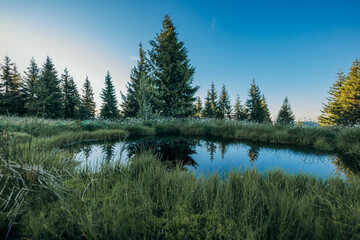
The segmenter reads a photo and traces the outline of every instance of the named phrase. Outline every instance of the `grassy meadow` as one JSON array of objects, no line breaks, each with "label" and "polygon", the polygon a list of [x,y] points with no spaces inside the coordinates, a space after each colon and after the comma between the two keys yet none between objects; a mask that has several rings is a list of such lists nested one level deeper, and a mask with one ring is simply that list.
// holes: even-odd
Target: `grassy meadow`
[{"label": "grassy meadow", "polygon": [[179,167],[170,168],[162,163],[154,152],[145,151],[137,155],[125,166],[106,161],[97,171],[76,168],[76,163],[66,146],[80,141],[115,140],[135,135],[152,135],[179,134],[195,136],[220,137],[231,139],[302,146],[353,154],[355,162],[360,154],[360,128],[311,128],[249,123],[230,121],[188,119],[184,120],[173,119],[112,121],[96,120],[78,121],[48,120],[36,118],[0,117],[1,136],[0,141],[0,236],[12,239],[156,239],[360,239],[360,189],[359,180],[353,179],[344,180],[336,178],[323,180],[301,174],[291,175],[278,171],[260,173],[255,170],[234,170],[229,172],[225,181],[216,172],[206,176],[197,177]]}]

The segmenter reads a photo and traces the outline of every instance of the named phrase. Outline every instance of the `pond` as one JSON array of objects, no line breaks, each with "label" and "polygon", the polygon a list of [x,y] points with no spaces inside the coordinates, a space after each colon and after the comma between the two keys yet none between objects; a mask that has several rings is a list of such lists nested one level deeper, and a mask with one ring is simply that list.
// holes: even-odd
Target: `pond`
[{"label": "pond", "polygon": [[197,175],[210,173],[215,171],[223,174],[232,169],[244,169],[254,168],[261,172],[273,169],[280,169],[288,173],[303,173],[322,178],[327,178],[331,176],[338,176],[344,179],[350,176],[358,175],[358,168],[348,156],[340,155],[335,153],[322,151],[306,148],[298,148],[280,145],[258,144],[256,143],[227,141],[223,139],[213,139],[186,137],[157,137],[151,137],[133,138],[118,142],[103,142],[83,144],[74,148],[76,160],[80,163],[80,167],[85,168],[96,169],[105,161],[121,161],[125,163],[135,155],[140,150],[144,150],[151,149],[161,156],[162,161],[174,166],[178,164]]}]

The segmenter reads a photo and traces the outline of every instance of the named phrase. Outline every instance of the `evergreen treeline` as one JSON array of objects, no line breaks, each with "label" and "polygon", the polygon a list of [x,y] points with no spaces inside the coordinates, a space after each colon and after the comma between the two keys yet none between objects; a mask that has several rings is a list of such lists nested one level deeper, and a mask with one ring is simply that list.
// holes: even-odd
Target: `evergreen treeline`
[{"label": "evergreen treeline", "polygon": [[[195,95],[199,87],[192,85],[195,69],[190,63],[184,43],[179,39],[179,35],[169,15],[165,15],[160,32],[156,34],[154,40],[150,41],[151,50],[145,51],[141,43],[139,47],[139,60],[131,72],[126,93],[121,93],[122,102],[119,106],[116,96],[115,90],[109,71],[105,78],[105,86],[101,93],[102,103],[100,109],[99,116],[108,119],[115,119],[121,117],[140,117],[146,119],[153,116],[174,117],[185,117],[231,119],[263,123],[272,123],[266,99],[253,79],[251,84],[246,101],[241,103],[240,96],[236,97],[234,105],[231,105],[229,94],[224,84],[219,92],[215,88],[215,84],[211,83],[209,91],[203,101]],[[94,99],[94,93],[90,82],[87,76],[80,94],[73,78],[67,68],[60,75],[55,67],[51,58],[48,56],[40,68],[33,58],[23,75],[19,73],[16,64],[12,62],[9,56],[5,56],[0,69],[0,114],[30,115],[51,118],[87,119],[96,117],[96,105]],[[322,125],[351,125],[359,123],[360,115],[360,61],[355,60],[348,74],[339,73],[336,81],[330,89],[328,101],[324,106],[319,121]],[[286,97],[276,119],[276,124],[294,124],[294,117],[288,98]]]},{"label": "evergreen treeline", "polygon": [[23,78],[17,70],[16,64],[12,62],[10,58],[6,56],[0,70],[0,114],[7,114],[26,115],[39,116],[49,118],[59,118],[86,119],[95,117],[95,107],[94,94],[90,83],[87,77],[84,86],[83,95],[80,96],[73,78],[69,73],[68,69],[65,69],[63,74],[59,77],[51,58],[47,57],[41,69],[40,70],[33,57],[30,61],[29,67],[25,70]]},{"label": "evergreen treeline", "polygon": [[[249,90],[248,98],[245,105],[241,103],[239,94],[236,98],[234,106],[231,106],[230,97],[224,84],[218,98],[214,83],[211,83],[210,88],[207,93],[203,106],[200,98],[198,97],[195,105],[194,106],[194,117],[199,118],[235,119],[234,120],[255,122],[262,123],[272,123],[265,96],[261,94],[259,87],[256,84],[254,79]],[[283,124],[290,125],[294,124],[294,116],[287,97],[286,97],[283,104],[276,121],[277,124]]]}]

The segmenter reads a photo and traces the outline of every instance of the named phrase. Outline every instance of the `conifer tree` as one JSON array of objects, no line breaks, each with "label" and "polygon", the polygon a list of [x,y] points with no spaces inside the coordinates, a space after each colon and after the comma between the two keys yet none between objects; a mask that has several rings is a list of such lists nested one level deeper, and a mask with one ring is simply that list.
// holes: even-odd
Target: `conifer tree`
[{"label": "conifer tree", "polygon": [[64,117],[67,118],[75,119],[77,116],[79,109],[80,101],[80,97],[75,83],[72,76],[70,76],[67,68],[65,68],[64,72],[61,76],[62,85],[63,91],[63,101],[64,113]]},{"label": "conifer tree", "polygon": [[4,64],[1,65],[1,72],[0,76],[1,82],[0,81],[1,96],[0,105],[1,109],[1,113],[6,113],[6,104],[4,101],[5,94],[6,95],[8,95],[8,93],[10,90],[9,84],[10,85],[12,81],[12,68],[14,64],[13,64],[8,56],[5,56],[4,60]]},{"label": "conifer tree", "polygon": [[36,114],[43,117],[54,118],[59,118],[63,117],[62,95],[60,83],[60,80],[58,79],[57,72],[52,61],[48,55],[43,65],[38,83],[38,85],[35,90],[36,100],[34,107],[36,110]]},{"label": "conifer tree", "polygon": [[143,72],[140,75],[139,87],[137,99],[139,108],[138,112],[138,116],[142,117],[143,119],[148,120],[148,119],[152,113],[153,109],[152,102],[153,97],[156,96],[156,92],[154,88],[153,84],[151,80],[146,74],[147,73]]},{"label": "conifer tree", "polygon": [[134,117],[138,116],[140,107],[139,104],[140,100],[139,97],[140,79],[143,74],[147,77],[149,69],[147,62],[146,55],[145,51],[143,49],[141,42],[139,45],[139,59],[137,62],[137,66],[132,69],[130,76],[130,81],[126,85],[127,91],[126,95],[120,93],[123,101],[121,105],[122,109],[121,113],[125,117]]},{"label": "conifer tree", "polygon": [[102,89],[101,96],[103,102],[101,107],[100,114],[101,117],[107,119],[115,119],[119,117],[119,111],[117,107],[117,101],[114,88],[109,71],[108,71],[106,76],[105,79],[105,88]]},{"label": "conifer tree", "polygon": [[341,72],[337,74],[337,79],[333,85],[328,92],[330,96],[330,97],[327,98],[328,102],[327,104],[323,104],[323,108],[321,111],[321,115],[318,119],[319,123],[322,125],[329,125],[338,124],[341,122],[342,116],[342,108],[340,100],[341,94],[341,90],[345,82],[345,76],[343,72]]},{"label": "conifer tree", "polygon": [[268,108],[266,100],[264,95],[262,95],[261,104],[261,106],[263,110],[264,120],[263,122],[266,123],[272,123],[272,122],[269,109]]},{"label": "conifer tree", "polygon": [[154,79],[155,86],[158,92],[154,107],[158,110],[160,115],[164,116],[181,117],[191,116],[193,109],[193,104],[195,100],[194,96],[198,88],[192,86],[193,76],[196,69],[190,65],[186,49],[183,42],[178,40],[178,34],[172,21],[169,15],[165,15],[162,24],[162,29],[160,33],[156,35],[155,40],[149,41],[152,48],[149,53],[152,72]]},{"label": "conifer tree", "polygon": [[39,71],[40,71],[34,59],[35,58],[31,58],[29,67],[26,69],[28,70],[23,73],[25,74],[24,81],[24,89],[23,89],[25,101],[26,101],[25,107],[27,111],[27,114],[31,115],[35,115],[37,110],[33,107],[36,106],[37,97],[36,94],[36,89],[39,84]]},{"label": "conifer tree", "polygon": [[201,118],[202,114],[202,103],[200,97],[197,97],[197,99],[196,103],[194,107],[194,117],[199,118]]},{"label": "conifer tree", "polygon": [[328,104],[324,104],[322,115],[318,119],[321,125],[336,125],[334,124],[350,125],[356,124],[360,122],[360,61],[356,59],[353,63],[349,73],[343,77],[342,73],[338,74],[338,78],[331,88],[329,92],[330,96],[328,99]]},{"label": "conifer tree", "polygon": [[88,78],[88,76],[86,76],[86,78],[85,82],[83,86],[82,92],[81,103],[79,109],[78,118],[83,119],[95,118],[96,104],[94,99],[94,95],[92,87],[90,82]]},{"label": "conifer tree", "polygon": [[252,121],[262,123],[265,121],[265,117],[263,107],[261,101],[262,101],[261,94],[259,87],[255,84],[255,80],[253,80],[249,92],[249,98],[246,103],[247,107],[247,110],[249,114],[249,120]]},{"label": "conifer tree", "polygon": [[203,113],[203,117],[208,118],[213,118],[217,116],[218,107],[217,98],[217,93],[215,89],[214,83],[212,82],[210,90],[209,90],[205,99],[205,105]]},{"label": "conifer tree", "polygon": [[217,114],[218,118],[222,119],[226,118],[230,118],[231,110],[230,98],[228,93],[225,87],[225,85],[223,85],[221,93],[219,97]]},{"label": "conifer tree", "polygon": [[360,62],[358,59],[353,62],[350,71],[346,76],[345,83],[341,90],[340,101],[342,109],[341,113],[340,124],[347,125],[351,125],[355,124],[360,123]]},{"label": "conifer tree", "polygon": [[1,113],[18,114],[24,114],[24,103],[22,93],[22,80],[20,75],[15,64],[11,62],[10,58],[7,55],[4,60],[4,64],[1,68],[2,72],[1,73],[1,84],[3,93],[1,103]]},{"label": "conifer tree", "polygon": [[202,117],[206,118],[210,118],[212,115],[212,111],[213,113],[211,106],[211,102],[210,91],[208,91],[206,96],[205,99],[204,107],[202,113]]},{"label": "conifer tree", "polygon": [[245,107],[241,105],[240,97],[238,94],[235,101],[234,110],[233,119],[241,121],[247,120],[248,116],[247,112]]},{"label": "conifer tree", "polygon": [[289,125],[294,125],[295,118],[293,114],[292,110],[287,97],[285,97],[285,98],[282,105],[277,118],[276,123],[280,124]]}]

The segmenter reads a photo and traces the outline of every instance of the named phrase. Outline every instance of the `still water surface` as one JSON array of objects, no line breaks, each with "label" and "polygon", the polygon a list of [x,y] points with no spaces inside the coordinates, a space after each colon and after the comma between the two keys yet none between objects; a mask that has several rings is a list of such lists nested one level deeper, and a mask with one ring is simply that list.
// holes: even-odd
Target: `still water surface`
[{"label": "still water surface", "polygon": [[222,174],[233,168],[238,169],[238,168],[245,169],[253,168],[257,169],[261,172],[273,169],[281,169],[288,173],[303,173],[323,178],[327,178],[331,176],[337,176],[344,178],[357,173],[353,166],[348,165],[345,157],[332,153],[303,148],[290,148],[285,146],[273,145],[265,145],[241,142],[232,142],[221,140],[213,140],[197,138],[181,137],[156,137],[151,138],[144,138],[130,139],[119,142],[95,143],[79,146],[75,150],[75,156],[81,167],[95,169],[99,167],[104,161],[121,161],[125,163],[135,155],[139,150],[150,149],[161,155],[162,160],[174,165],[180,164],[186,169],[197,174],[205,174],[216,171]]}]

